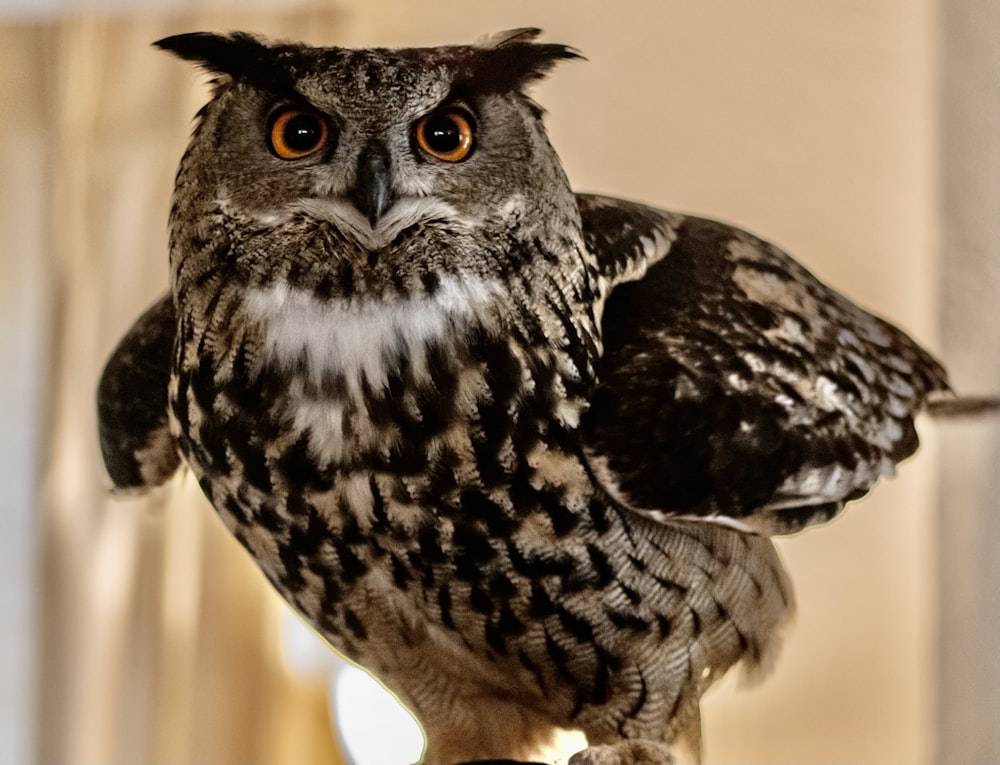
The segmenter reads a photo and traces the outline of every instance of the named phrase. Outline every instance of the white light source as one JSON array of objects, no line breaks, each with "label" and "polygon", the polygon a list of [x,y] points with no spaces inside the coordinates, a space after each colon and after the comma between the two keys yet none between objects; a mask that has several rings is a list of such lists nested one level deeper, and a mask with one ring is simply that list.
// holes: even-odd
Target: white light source
[{"label": "white light source", "polygon": [[415,763],[420,760],[424,744],[423,734],[417,722],[392,694],[367,673],[353,665],[345,664],[332,676],[331,691],[334,724],[352,765],[377,765]]}]

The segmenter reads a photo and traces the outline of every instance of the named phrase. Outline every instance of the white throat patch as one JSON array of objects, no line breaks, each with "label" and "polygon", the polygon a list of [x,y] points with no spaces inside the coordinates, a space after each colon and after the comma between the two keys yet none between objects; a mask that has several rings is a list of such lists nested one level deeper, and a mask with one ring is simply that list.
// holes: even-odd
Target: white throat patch
[{"label": "white throat patch", "polygon": [[331,377],[342,376],[352,393],[360,394],[362,379],[376,391],[386,383],[389,369],[405,357],[416,374],[422,372],[426,364],[427,346],[444,338],[468,321],[501,292],[500,285],[473,277],[462,279],[444,276],[434,295],[427,297],[352,298],[320,300],[309,292],[293,288],[283,283],[249,292],[246,301],[249,317],[264,327],[267,357],[285,369],[305,367],[312,382],[318,384]]}]

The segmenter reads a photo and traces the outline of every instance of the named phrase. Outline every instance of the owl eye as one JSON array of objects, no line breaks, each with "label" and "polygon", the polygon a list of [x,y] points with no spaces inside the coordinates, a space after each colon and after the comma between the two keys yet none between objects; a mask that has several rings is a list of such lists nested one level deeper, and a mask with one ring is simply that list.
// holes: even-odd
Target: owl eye
[{"label": "owl eye", "polygon": [[328,121],[321,115],[314,111],[298,107],[284,107],[272,118],[269,133],[270,147],[278,157],[287,160],[295,160],[311,155],[328,144],[332,135]]},{"label": "owl eye", "polygon": [[417,122],[415,131],[417,143],[422,150],[433,157],[448,162],[458,162],[470,155],[473,145],[473,127],[471,117],[458,110],[431,113],[423,117]]}]

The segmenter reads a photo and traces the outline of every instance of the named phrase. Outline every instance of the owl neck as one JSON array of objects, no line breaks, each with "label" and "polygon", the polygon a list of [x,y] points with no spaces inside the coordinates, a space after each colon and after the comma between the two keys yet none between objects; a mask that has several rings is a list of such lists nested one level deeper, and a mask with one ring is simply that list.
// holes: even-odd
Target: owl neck
[{"label": "owl neck", "polygon": [[[222,209],[203,218],[219,228],[216,239],[226,245],[211,251],[183,237],[187,228],[174,226],[174,291],[184,328],[185,359],[194,380],[207,357],[215,357],[215,380],[233,388],[218,400],[248,401],[246,419],[265,410],[307,440],[317,461],[336,469],[419,447],[434,453],[441,439],[460,439],[461,428],[479,428],[485,416],[502,430],[501,421],[527,423],[539,433],[574,430],[590,389],[599,352],[594,277],[577,225],[513,232],[501,226],[471,232],[428,224],[417,227],[388,250],[369,254],[330,223],[302,217],[276,227],[236,226]],[[240,395],[241,386],[254,395]]]},{"label": "owl neck", "polygon": [[520,427],[525,438],[539,439],[543,433],[574,431],[592,382],[596,340],[585,310],[573,311],[569,298],[558,290],[542,299],[522,285],[477,277],[444,276],[430,295],[352,299],[320,299],[315,294],[280,284],[248,291],[244,303],[249,323],[260,331],[262,367],[282,381],[279,387],[294,429],[307,436],[314,457],[332,469],[364,462],[376,464],[393,455],[409,454],[423,463],[435,453],[474,452],[472,428],[484,438],[510,439],[510,428]]},{"label": "owl neck", "polygon": [[436,347],[454,344],[463,329],[488,316],[499,286],[481,279],[462,281],[449,277],[441,281],[433,295],[420,297],[397,295],[373,298],[321,298],[313,292],[292,287],[285,283],[249,290],[245,300],[248,318],[262,331],[266,358],[269,364],[302,379],[316,389],[341,390],[359,394],[363,389],[376,390],[384,388],[392,371],[406,365],[418,371],[426,368],[429,354]]}]

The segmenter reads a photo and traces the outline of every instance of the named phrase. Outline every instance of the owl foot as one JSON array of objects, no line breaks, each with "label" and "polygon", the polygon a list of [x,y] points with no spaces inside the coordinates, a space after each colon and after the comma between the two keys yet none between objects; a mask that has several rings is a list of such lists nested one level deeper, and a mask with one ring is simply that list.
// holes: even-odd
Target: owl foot
[{"label": "owl foot", "polygon": [[673,765],[675,761],[668,746],[662,743],[638,740],[640,741],[626,741],[610,745],[602,745],[592,746],[573,755],[570,759],[568,765]]},{"label": "owl foot", "polygon": [[543,763],[526,762],[517,760],[504,759],[500,760],[494,759],[489,760],[479,760],[462,763],[459,765],[543,765]]}]

